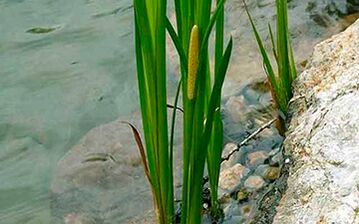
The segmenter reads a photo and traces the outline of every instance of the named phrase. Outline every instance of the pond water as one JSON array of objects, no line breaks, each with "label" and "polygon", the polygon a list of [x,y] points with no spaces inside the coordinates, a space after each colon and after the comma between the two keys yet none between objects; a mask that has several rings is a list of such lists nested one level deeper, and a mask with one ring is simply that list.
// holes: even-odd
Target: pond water
[{"label": "pond water", "polygon": [[[63,1],[47,0],[0,0],[0,224],[29,224],[52,223],[50,188],[59,161],[90,129],[138,110],[133,41],[132,6],[130,0],[67,0]],[[356,8],[349,8],[345,1],[309,1],[294,0],[290,2],[291,18],[301,18],[292,20],[294,43],[299,60],[305,64],[305,60],[310,54],[312,46],[318,41],[342,30],[354,16],[344,20],[346,14],[355,12]],[[225,99],[240,92],[241,87],[263,77],[260,61],[248,22],[238,1],[234,1],[227,4],[227,33],[234,35],[235,45],[233,60],[224,91]],[[260,25],[259,29],[265,33],[266,22],[274,20],[273,1],[261,0],[248,3]],[[229,125],[226,130],[232,138],[244,137],[245,129],[240,134],[236,126]],[[171,76],[168,80],[173,87],[175,78]],[[172,67],[168,69],[174,74]]]}]

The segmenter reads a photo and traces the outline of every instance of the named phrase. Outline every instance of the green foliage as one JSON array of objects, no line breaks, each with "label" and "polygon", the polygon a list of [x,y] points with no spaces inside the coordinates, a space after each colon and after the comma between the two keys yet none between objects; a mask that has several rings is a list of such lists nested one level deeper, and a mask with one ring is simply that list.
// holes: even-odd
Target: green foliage
[{"label": "green foliage", "polygon": [[[146,148],[142,146],[141,139],[135,134],[137,144],[141,153],[142,159],[153,193],[159,223],[174,223],[173,170],[173,145],[176,110],[179,99],[180,92],[182,92],[183,124],[183,181],[181,215],[181,223],[196,224],[201,223],[203,176],[206,159],[208,164],[212,201],[217,209],[217,191],[219,171],[223,141],[223,126],[220,112],[221,92],[232,49],[232,38],[228,43],[223,53],[223,41],[224,6],[225,0],[221,0],[216,3],[216,10],[211,14],[212,0],[175,0],[175,7],[177,27],[177,33],[166,16],[166,0],[134,0],[135,20],[135,33],[137,68],[137,72],[145,142]],[[173,107],[170,135],[168,137],[166,82],[166,50],[165,33],[166,29],[171,37],[179,55],[181,71],[181,79],[179,83]],[[215,56],[213,76],[211,76],[209,56],[209,37],[215,25],[216,29],[215,38]],[[190,59],[191,31],[195,25],[199,35],[192,39],[192,45],[196,46],[191,54]],[[194,78],[188,72],[191,65],[199,66]],[[193,86],[188,87],[188,80],[193,80]]]},{"label": "green foliage", "polygon": [[279,110],[285,115],[287,114],[287,106],[292,96],[292,91],[291,89],[292,83],[296,76],[296,70],[293,53],[289,36],[288,25],[287,0],[276,0],[277,24],[276,40],[275,42],[271,26],[269,24],[269,36],[270,36],[273,53],[277,66],[277,73],[275,73],[268,54],[265,48],[262,40],[258,32],[244,0],[243,2],[250,21],[261,54],[263,59],[264,68],[271,85],[272,95]]}]

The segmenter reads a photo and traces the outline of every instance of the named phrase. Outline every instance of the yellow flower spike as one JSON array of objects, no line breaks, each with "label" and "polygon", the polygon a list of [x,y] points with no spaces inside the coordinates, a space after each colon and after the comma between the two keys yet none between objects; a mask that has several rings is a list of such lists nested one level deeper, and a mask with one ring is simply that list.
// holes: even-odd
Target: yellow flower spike
[{"label": "yellow flower spike", "polygon": [[197,76],[198,65],[199,45],[199,33],[197,25],[194,25],[191,31],[189,48],[188,65],[188,69],[187,90],[187,96],[189,100],[193,100],[195,92],[195,84]]}]

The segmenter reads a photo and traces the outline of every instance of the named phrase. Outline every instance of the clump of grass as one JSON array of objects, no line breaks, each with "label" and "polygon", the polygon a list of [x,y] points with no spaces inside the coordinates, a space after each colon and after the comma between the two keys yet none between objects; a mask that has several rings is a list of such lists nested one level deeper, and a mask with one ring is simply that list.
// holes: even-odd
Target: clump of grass
[{"label": "clump of grass", "polygon": [[[183,181],[181,212],[181,224],[201,224],[203,175],[206,161],[207,159],[211,188],[212,204],[217,205],[217,188],[223,141],[223,126],[220,114],[221,91],[228,66],[232,48],[232,38],[224,50],[223,43],[224,0],[217,1],[216,10],[211,14],[212,0],[175,0],[175,5],[177,28],[177,32],[166,16],[166,0],[134,0],[135,20],[135,32],[137,71],[145,142],[145,148],[137,130],[131,126],[135,136],[141,155],[146,175],[152,188],[159,223],[174,223],[173,168],[173,145],[176,110],[180,93],[182,91],[183,115]],[[170,134],[168,137],[166,83],[166,49],[165,34],[166,28],[171,37],[180,57],[181,77],[173,106],[173,110]],[[208,39],[216,23],[215,56],[213,79],[211,74],[208,47]]]},{"label": "clump of grass", "polygon": [[269,34],[271,42],[273,54],[277,69],[275,73],[272,63],[261,38],[258,32],[244,0],[242,0],[249,18],[263,60],[264,68],[271,85],[272,95],[276,105],[283,115],[287,115],[287,107],[289,102],[292,97],[292,83],[296,76],[296,70],[293,52],[289,35],[288,24],[288,13],[287,0],[276,0],[277,23],[276,24],[276,41],[270,24],[268,26]]}]

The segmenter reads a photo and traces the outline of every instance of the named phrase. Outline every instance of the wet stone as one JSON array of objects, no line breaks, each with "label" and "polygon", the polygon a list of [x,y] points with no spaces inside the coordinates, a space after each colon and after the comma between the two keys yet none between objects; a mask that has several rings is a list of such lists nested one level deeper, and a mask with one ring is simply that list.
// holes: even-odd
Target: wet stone
[{"label": "wet stone", "polygon": [[248,193],[245,189],[241,189],[237,194],[237,201],[240,202],[245,201],[247,200],[249,196],[249,191]]},{"label": "wet stone", "polygon": [[223,224],[235,224],[244,223],[244,218],[241,216],[233,216],[229,219],[224,221]]},{"label": "wet stone", "polygon": [[269,169],[267,171],[265,176],[264,177],[265,179],[273,181],[274,180],[278,179],[280,175],[280,168],[278,167],[269,167]]},{"label": "wet stone", "polygon": [[262,188],[265,184],[265,182],[262,177],[255,175],[249,177],[248,178],[244,183],[244,187],[248,189],[249,190],[258,190]]},{"label": "wet stone", "polygon": [[[243,153],[242,154],[239,150],[238,152],[236,152],[227,160],[222,162],[221,167],[223,169],[227,169],[237,164],[241,157]],[[238,147],[237,144],[233,143],[227,143],[224,148],[222,154],[222,158],[225,158]]]},{"label": "wet stone", "polygon": [[263,164],[265,160],[269,157],[268,153],[265,151],[259,151],[255,152],[248,154],[248,165],[252,166],[256,166],[260,164]]},{"label": "wet stone", "polygon": [[244,215],[248,215],[250,213],[251,209],[251,207],[250,206],[246,204],[247,205],[243,205],[241,209],[241,210],[243,214]]},{"label": "wet stone", "polygon": [[271,166],[267,164],[263,164],[261,165],[260,165],[256,168],[255,173],[256,174],[262,177],[265,177],[267,172],[268,172],[268,171],[270,167]]},{"label": "wet stone", "polygon": [[245,99],[243,95],[239,95],[241,96],[232,96],[230,97],[225,105],[225,107],[229,114],[233,122],[237,123],[242,122],[246,120],[246,116],[243,116],[248,112],[248,107],[246,106]]},{"label": "wet stone", "polygon": [[237,164],[232,167],[224,170],[220,173],[219,182],[219,187],[226,190],[231,191],[235,190],[239,185],[241,182],[242,178],[248,174],[250,170],[244,166],[240,164]]}]

